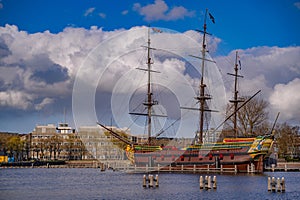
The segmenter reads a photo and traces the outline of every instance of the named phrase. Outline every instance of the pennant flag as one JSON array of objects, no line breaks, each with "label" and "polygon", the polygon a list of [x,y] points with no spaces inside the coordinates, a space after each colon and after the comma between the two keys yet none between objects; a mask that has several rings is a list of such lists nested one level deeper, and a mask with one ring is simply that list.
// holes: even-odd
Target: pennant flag
[{"label": "pennant flag", "polygon": [[211,15],[213,14],[209,13],[209,16],[212,22],[215,23],[215,18]]},{"label": "pennant flag", "polygon": [[241,57],[237,56],[240,68],[241,71],[241,63],[240,58]]},{"label": "pennant flag", "polygon": [[153,31],[157,33],[162,33],[162,31],[161,30],[156,28],[152,28]]}]

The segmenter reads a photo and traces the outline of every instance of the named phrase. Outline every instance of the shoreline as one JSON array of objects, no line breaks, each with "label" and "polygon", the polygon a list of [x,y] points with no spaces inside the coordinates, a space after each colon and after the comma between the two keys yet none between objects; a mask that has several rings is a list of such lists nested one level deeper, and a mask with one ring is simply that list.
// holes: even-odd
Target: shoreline
[{"label": "shoreline", "polygon": [[95,160],[87,160],[75,161],[55,160],[46,160],[44,161],[25,161],[6,163],[0,163],[0,168],[97,168],[102,165],[101,164],[101,163]]},{"label": "shoreline", "polygon": [[[101,162],[97,160],[79,160],[71,161],[58,160],[54,161],[28,161],[9,163],[0,163],[0,168],[100,168],[102,172],[108,169],[114,170],[121,171],[125,169],[129,169],[133,168],[134,170],[134,166],[130,166],[127,161],[119,161],[109,162],[105,161]],[[300,172],[300,162],[278,162],[276,167],[274,164],[272,167],[268,167],[264,168],[264,172]],[[189,170],[185,169],[184,172],[189,172]],[[206,172],[213,172],[212,168],[211,170]],[[197,172],[194,170],[190,172]],[[176,172],[171,170],[170,172]],[[147,171],[146,169],[143,171]]]}]

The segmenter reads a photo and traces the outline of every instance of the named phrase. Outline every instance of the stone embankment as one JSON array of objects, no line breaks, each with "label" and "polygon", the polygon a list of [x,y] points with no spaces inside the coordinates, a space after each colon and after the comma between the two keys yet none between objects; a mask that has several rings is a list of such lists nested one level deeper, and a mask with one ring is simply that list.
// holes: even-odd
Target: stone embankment
[{"label": "stone embankment", "polygon": [[0,168],[101,168],[101,170],[110,169],[120,168],[120,167],[124,168],[124,167],[129,165],[129,161],[121,161],[123,160],[101,162],[97,160],[74,160],[72,161],[26,161],[22,162],[4,163],[0,163]]}]

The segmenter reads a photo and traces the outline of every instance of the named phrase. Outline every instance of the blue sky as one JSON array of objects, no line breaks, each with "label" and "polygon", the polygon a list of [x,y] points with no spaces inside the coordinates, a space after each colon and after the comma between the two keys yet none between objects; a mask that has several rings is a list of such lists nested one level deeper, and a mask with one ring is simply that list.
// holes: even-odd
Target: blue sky
[{"label": "blue sky", "polygon": [[[249,65],[245,72],[250,76],[243,81],[247,86],[244,91],[252,91],[260,84],[266,92],[261,96],[271,103],[271,115],[279,110],[289,114],[283,115],[283,120],[298,124],[300,119],[300,112],[290,111],[283,103],[279,103],[277,98],[280,92],[285,92],[285,101],[292,101],[298,110],[297,102],[300,97],[291,95],[292,91],[300,91],[300,56],[299,52],[300,40],[300,0],[275,0],[271,1],[249,0],[242,1],[234,0],[221,1],[215,0],[187,0],[183,1],[175,0],[149,0],[145,1],[129,0],[125,1],[113,0],[108,1],[98,0],[67,1],[61,0],[44,1],[34,0],[0,0],[0,7],[0,68],[2,76],[0,74],[0,131],[30,132],[36,124],[56,123],[62,119],[63,107],[67,107],[69,111],[69,120],[72,125],[72,114],[71,110],[72,98],[72,89],[76,70],[85,57],[96,45],[102,41],[101,37],[122,30],[127,30],[137,26],[151,26],[167,28],[183,33],[192,30],[202,28],[204,12],[207,7],[217,23],[213,24],[208,20],[208,30],[218,39],[215,46],[217,61],[234,60],[233,56],[236,49],[240,49],[243,65]],[[97,26],[93,32],[92,26]],[[42,93],[47,90],[47,94]],[[283,56],[283,60],[279,55]]]},{"label": "blue sky", "polygon": [[[13,0],[3,1],[2,2],[3,7],[0,12],[1,20],[0,25],[11,24],[17,25],[20,30],[28,31],[30,33],[41,32],[48,30],[53,33],[58,33],[68,26],[89,28],[91,26],[96,25],[108,31],[123,28],[127,29],[133,26],[150,24],[159,27],[167,27],[181,32],[202,27],[203,12],[207,7],[216,19],[216,25],[208,27],[215,35],[221,37],[229,47],[238,48],[247,48],[255,46],[280,46],[299,45],[300,41],[299,33],[300,33],[299,21],[300,17],[299,9],[296,5],[297,0],[278,0],[268,1],[250,0],[240,1],[236,0],[222,1],[213,0],[209,1],[202,0],[196,1],[189,0],[187,1],[164,1],[168,6],[169,11],[174,7],[184,6],[191,14],[178,19],[160,20],[145,20],[145,17],[134,10],[134,4],[139,2],[141,6],[145,6],[155,1],[131,1],[133,0],[121,1],[116,0],[108,1],[94,0],[72,1],[62,1],[58,0],[48,1],[31,0],[27,1]],[[86,12],[91,9],[90,13]]]}]

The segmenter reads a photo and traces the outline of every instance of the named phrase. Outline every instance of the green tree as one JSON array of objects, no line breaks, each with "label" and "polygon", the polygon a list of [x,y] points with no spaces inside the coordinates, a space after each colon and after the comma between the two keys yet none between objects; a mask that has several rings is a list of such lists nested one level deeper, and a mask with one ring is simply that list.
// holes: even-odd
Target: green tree
[{"label": "green tree", "polygon": [[7,147],[9,151],[9,156],[13,156],[15,160],[15,161],[19,161],[23,158],[21,158],[22,153],[24,150],[25,142],[21,140],[22,139],[18,136],[13,136],[8,140],[7,145]]},{"label": "green tree", "polygon": [[0,150],[4,152],[6,154],[8,150],[8,146],[7,144],[9,140],[12,136],[12,134],[6,133],[1,133],[0,140]]}]

